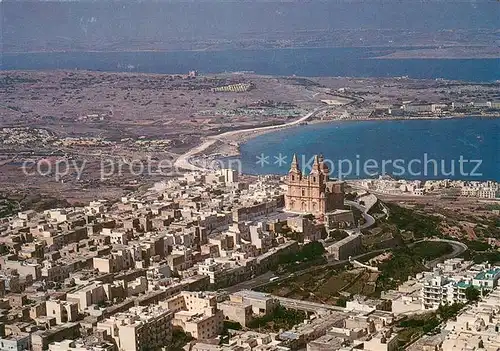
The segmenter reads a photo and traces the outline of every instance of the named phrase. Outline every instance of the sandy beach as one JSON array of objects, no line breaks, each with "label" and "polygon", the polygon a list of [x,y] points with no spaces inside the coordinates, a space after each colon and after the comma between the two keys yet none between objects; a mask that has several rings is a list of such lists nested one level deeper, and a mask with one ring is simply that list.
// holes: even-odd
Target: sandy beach
[{"label": "sandy beach", "polygon": [[[227,157],[237,156],[240,154],[239,150],[239,146],[249,140],[258,136],[271,132],[282,129],[298,126],[303,123],[311,124],[330,123],[340,121],[387,121],[417,119],[443,119],[464,118],[465,116],[450,116],[432,117],[418,116],[401,118],[401,117],[387,119],[373,118],[365,118],[353,120],[336,119],[328,120],[309,120],[317,114],[323,111],[338,107],[337,105],[327,105],[316,109],[300,118],[291,122],[285,124],[253,128],[227,132],[205,138],[201,144],[193,148],[181,156],[175,161],[174,166],[180,169],[185,169],[193,171],[205,171],[209,169],[208,165],[213,159],[213,155]],[[212,152],[201,155],[210,148],[213,148]]]},{"label": "sandy beach", "polygon": [[[179,169],[186,169],[196,171],[200,171],[207,170],[206,166],[199,165],[192,162],[194,157],[200,154],[219,141],[226,145],[228,144],[233,146],[235,151],[233,155],[239,155],[238,148],[240,143],[257,136],[272,131],[299,125],[322,111],[327,110],[333,106],[322,106],[296,120],[285,124],[261,127],[227,132],[214,136],[207,137],[201,144],[182,155],[175,161],[174,166]],[[231,156],[231,154],[227,154],[226,156]]]}]

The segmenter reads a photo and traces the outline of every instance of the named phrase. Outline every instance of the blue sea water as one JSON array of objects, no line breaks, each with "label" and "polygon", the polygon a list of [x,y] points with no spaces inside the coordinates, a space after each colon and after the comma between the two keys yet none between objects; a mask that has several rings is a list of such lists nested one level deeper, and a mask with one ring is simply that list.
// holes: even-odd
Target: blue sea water
[{"label": "blue sea water", "polygon": [[409,76],[413,78],[446,79],[472,81],[491,81],[500,80],[500,59],[379,59],[373,58],[395,51],[395,49],[379,48],[297,48],[289,49],[236,50],[216,51],[148,52],[65,52],[41,53],[3,54],[0,61],[2,70],[47,69],[79,69],[109,71],[122,71],[177,74],[186,73],[190,70],[197,70],[203,73],[214,73],[238,71],[253,71],[258,74],[273,75],[379,77]]},{"label": "blue sea water", "polygon": [[[464,119],[339,122],[302,126],[266,134],[251,140],[241,146],[241,158],[244,172],[253,174],[286,173],[293,152],[304,155],[306,165],[310,165],[310,156],[322,152],[331,163],[334,177],[339,175],[339,167],[344,178],[364,178],[385,173],[409,179],[455,179],[500,180],[500,140],[500,119],[462,118]],[[258,74],[277,75],[379,77],[408,76],[414,78],[445,79],[492,82],[500,79],[500,59],[375,59],[374,57],[390,53],[394,49],[360,48],[321,48],[309,49],[234,50],[206,52],[77,52],[3,54],[0,61],[2,70],[79,69],[106,71],[122,71],[179,74],[195,69],[203,73],[213,73],[229,71],[253,71]],[[257,155],[268,156],[262,167],[256,163]],[[276,157],[281,155],[287,163],[279,166]]]},{"label": "blue sea water", "polygon": [[[313,154],[323,154],[332,170],[332,176],[347,179],[372,178],[384,174],[406,179],[431,179],[500,180],[500,118],[488,118],[470,117],[464,118],[432,120],[352,121],[341,121],[329,123],[313,124],[286,129],[258,136],[241,145],[241,154],[242,172],[249,174],[287,174],[293,153],[298,155],[299,163],[305,171],[309,171]],[[386,165],[382,167],[384,160]]]}]

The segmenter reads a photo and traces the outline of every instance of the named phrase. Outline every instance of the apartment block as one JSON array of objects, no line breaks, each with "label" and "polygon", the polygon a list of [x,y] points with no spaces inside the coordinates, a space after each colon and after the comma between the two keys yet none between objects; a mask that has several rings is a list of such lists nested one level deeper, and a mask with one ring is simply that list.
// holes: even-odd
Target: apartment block
[{"label": "apartment block", "polygon": [[55,300],[47,300],[46,303],[46,313],[47,317],[53,317],[56,319],[56,323],[59,324],[76,321],[79,317],[78,307],[78,303],[74,302]]},{"label": "apartment block", "polygon": [[106,291],[102,283],[98,282],[95,282],[77,289],[67,294],[67,301],[77,303],[80,311],[83,311],[92,305],[94,305],[108,300],[108,296],[106,295]]},{"label": "apartment block", "polygon": [[196,339],[210,339],[216,337],[222,330],[224,317],[222,311],[218,310],[217,305],[216,296],[212,294],[208,294],[203,292],[191,292],[183,291],[180,294],[160,303],[160,305],[171,310],[175,313],[172,321],[172,325],[182,328],[184,332],[189,334]]},{"label": "apartment block", "polygon": [[258,316],[267,315],[271,314],[275,309],[275,308],[279,306],[279,302],[269,294],[248,290],[244,290],[236,292],[230,295],[230,301],[233,302],[246,305],[251,305],[253,314]]},{"label": "apartment block", "polygon": [[139,306],[130,308],[127,312],[119,313],[112,316],[107,319],[97,323],[97,329],[106,331],[115,341],[119,349],[125,351],[135,351],[149,349],[156,349],[168,345],[172,337],[172,312],[158,305],[152,305],[148,306]]}]

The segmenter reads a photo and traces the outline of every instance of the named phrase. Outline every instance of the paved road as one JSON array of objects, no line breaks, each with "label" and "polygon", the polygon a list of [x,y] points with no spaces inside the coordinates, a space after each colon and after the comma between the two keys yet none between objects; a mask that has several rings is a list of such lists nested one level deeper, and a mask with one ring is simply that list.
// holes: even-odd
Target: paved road
[{"label": "paved road", "polygon": [[312,302],[303,300],[299,300],[282,297],[273,295],[273,297],[280,301],[281,305],[287,308],[297,309],[301,310],[320,314],[327,311],[345,311],[344,307],[337,306],[319,303]]},{"label": "paved road", "polygon": [[[287,273],[282,275],[274,274],[271,272],[267,272],[252,279],[240,283],[224,289],[226,291],[230,293],[245,289],[254,289],[265,285],[269,283],[272,277],[279,277],[279,279],[275,280],[274,283],[280,282],[288,279],[294,276],[299,276],[318,269],[335,267],[344,265],[349,263],[349,260],[342,260],[340,261],[332,259],[329,259],[326,264],[319,265],[315,265],[293,273]],[[376,253],[382,253],[388,249],[379,249],[373,251],[352,257],[351,259],[360,259],[368,255]]]},{"label": "paved road", "polygon": [[378,201],[378,199],[374,194],[368,193],[367,194],[360,196],[356,199],[359,204],[362,200],[364,203],[364,205],[368,212]]},{"label": "paved road", "polygon": [[449,243],[452,246],[453,250],[451,253],[445,255],[433,260],[426,263],[426,268],[427,266],[430,270],[434,267],[439,263],[447,259],[454,258],[460,255],[465,252],[468,248],[464,243],[458,241],[443,239],[425,239],[416,242],[412,244],[412,246],[420,242],[431,241],[436,241]]},{"label": "paved road", "polygon": [[254,132],[259,132],[269,130],[286,128],[297,125],[306,121],[320,112],[331,108],[333,106],[324,106],[319,108],[318,108],[298,119],[291,122],[279,125],[260,127],[226,132],[215,136],[210,136],[205,139],[202,144],[190,150],[184,154],[178,157],[174,164],[177,169],[184,169],[196,171],[204,171],[208,169],[199,165],[195,165],[190,162],[190,159],[194,156],[202,152],[214,144],[218,140],[224,141],[225,138],[237,135],[244,132],[246,134]]},{"label": "paved road", "polygon": [[355,207],[362,212],[362,216],[364,217],[365,221],[365,223],[358,228],[362,229],[365,229],[371,226],[375,223],[375,218],[367,213],[368,209],[364,206],[354,201],[346,200],[344,202],[346,205]]},{"label": "paved road", "polygon": [[[227,288],[223,289],[224,290],[230,293],[231,293],[242,290],[251,290],[259,286],[261,286],[267,283],[269,283],[269,281],[272,277],[279,276],[270,271],[269,271],[261,275],[255,277],[251,279],[237,284]],[[282,280],[287,277],[281,277],[280,280]]]},{"label": "paved road", "polygon": [[[291,274],[287,273],[282,275],[277,275],[272,272],[265,272],[267,273],[254,277],[254,278],[227,288],[223,290],[232,293],[241,290],[251,290],[268,284],[270,279],[276,276],[280,278],[274,282],[280,282],[291,278]],[[410,244],[410,247],[420,242],[429,241],[437,241],[446,242],[452,245],[453,249],[453,252],[430,262],[426,266],[430,269],[440,262],[446,259],[457,257],[469,248],[461,242],[443,239],[426,239]],[[313,266],[293,273],[294,276],[299,276],[318,269],[323,268],[341,266],[349,263],[349,260],[345,260],[339,261],[331,259],[326,264],[322,265]],[[368,255],[370,255],[384,252],[390,249],[379,249],[351,257],[352,260],[358,260]]]}]

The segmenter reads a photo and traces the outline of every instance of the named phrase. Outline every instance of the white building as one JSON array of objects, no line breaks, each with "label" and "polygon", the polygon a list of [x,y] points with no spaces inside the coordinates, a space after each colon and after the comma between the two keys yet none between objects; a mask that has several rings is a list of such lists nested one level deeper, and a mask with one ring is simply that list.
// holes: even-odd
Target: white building
[{"label": "white building", "polygon": [[500,292],[497,288],[476,304],[467,306],[457,317],[456,320],[449,320],[444,328],[447,332],[446,337],[442,344],[442,351],[464,351],[477,350],[496,351],[500,349]]}]

